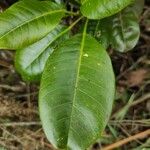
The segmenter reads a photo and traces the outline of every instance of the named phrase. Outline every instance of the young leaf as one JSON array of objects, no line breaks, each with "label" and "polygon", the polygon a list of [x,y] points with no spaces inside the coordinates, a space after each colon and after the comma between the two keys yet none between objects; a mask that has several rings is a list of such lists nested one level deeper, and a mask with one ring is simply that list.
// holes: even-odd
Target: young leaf
[{"label": "young leaf", "polygon": [[61,44],[58,49],[55,50],[49,58],[46,65],[44,72],[42,76],[39,99],[40,115],[44,130],[48,138],[53,145],[58,148],[63,149],[67,148],[73,150],[83,150],[90,146],[102,133],[104,129],[109,118],[111,112],[115,89],[114,84],[114,75],[112,67],[110,58],[105,50],[95,39],[84,33],[83,35],[77,35]]},{"label": "young leaf", "polygon": [[101,19],[107,17],[108,17],[115,14],[123,9],[133,2],[135,0],[115,0],[117,1],[111,0],[94,0],[94,3],[93,0],[82,0],[81,3],[82,1],[81,11],[84,16],[90,19]]},{"label": "young leaf", "polygon": [[48,58],[53,51],[60,42],[65,39],[68,38],[68,34],[61,36],[61,33],[66,29],[65,27],[61,25],[62,26],[58,26],[46,36],[42,39],[31,45],[25,48],[21,49],[16,52],[15,64],[16,68],[18,71],[22,76],[24,80],[33,81],[39,81],[40,78],[44,68],[46,62]]},{"label": "young leaf", "polygon": [[53,29],[57,26],[61,19],[64,15],[65,10],[59,5],[49,1],[41,1],[32,0],[28,1],[21,1],[15,4],[9,8],[4,13],[0,14],[0,48],[3,49],[19,49],[27,46],[39,40],[47,34]]}]

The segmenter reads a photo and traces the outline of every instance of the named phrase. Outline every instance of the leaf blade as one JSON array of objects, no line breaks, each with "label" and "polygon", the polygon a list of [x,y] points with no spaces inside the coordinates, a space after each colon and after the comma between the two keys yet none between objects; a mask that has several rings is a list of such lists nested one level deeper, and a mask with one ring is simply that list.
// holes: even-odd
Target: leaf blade
[{"label": "leaf blade", "polygon": [[139,40],[140,30],[139,22],[140,14],[142,11],[144,5],[142,0],[136,0],[134,4],[129,6],[120,12],[115,15],[111,16],[112,17],[105,18],[101,20],[93,20],[89,21],[87,33],[91,34],[93,36],[106,48],[107,48],[111,45],[113,49],[118,51],[121,52],[125,52],[130,50],[134,48]]},{"label": "leaf blade", "polygon": [[7,10],[4,13],[0,14],[0,48],[7,49],[19,49],[31,44],[39,40],[51,31],[59,22],[64,15],[65,10],[59,5],[56,4],[51,2],[45,1],[40,1],[42,2],[32,0],[31,2],[27,1],[21,1],[15,4]]},{"label": "leaf blade", "polygon": [[139,39],[140,33],[140,28],[137,17],[136,16],[132,10],[126,9],[122,12],[121,12],[116,16],[114,16],[113,20],[117,20],[116,21],[112,27],[112,38],[115,38],[115,40],[112,39],[111,41],[112,47],[116,50],[120,52],[125,52],[130,50],[134,48],[137,43]]},{"label": "leaf blade", "polygon": [[39,41],[36,42],[25,48],[21,49],[16,52],[15,63],[16,68],[18,72],[22,75],[23,79],[29,81],[39,81],[41,77],[41,75],[44,69],[46,62],[48,58],[52,53],[57,45],[63,41],[61,40],[67,39],[68,37],[68,35],[66,34],[62,36],[61,37],[61,33],[67,28],[65,26],[61,25],[59,25],[49,33],[49,34]]},{"label": "leaf blade", "polygon": [[82,3],[81,10],[82,14],[86,17],[90,19],[102,19],[110,16],[115,14],[123,9],[133,2],[133,0],[124,0],[120,1],[120,0],[114,2],[113,0],[105,0],[101,1],[99,0],[95,0],[93,3],[93,0],[84,0]]},{"label": "leaf blade", "polygon": [[[101,135],[99,133],[103,131],[110,114],[112,106],[114,94],[114,76],[110,59],[105,50],[91,37],[87,35],[84,35],[85,41],[83,48],[83,53],[80,53],[82,49],[81,41],[84,41],[82,35],[78,35],[66,41],[52,54],[47,63],[42,79],[39,98],[39,102],[40,114],[44,129],[47,136],[54,146],[58,148],[64,148],[68,147],[71,149],[80,150],[87,148],[95,140]],[[110,74],[109,75],[108,83],[105,79],[106,74]],[[109,95],[105,95],[105,92],[109,90]],[[74,131],[74,130],[78,131],[79,135]],[[104,106],[107,110],[107,111],[103,109]],[[93,121],[93,124],[89,123]]]}]

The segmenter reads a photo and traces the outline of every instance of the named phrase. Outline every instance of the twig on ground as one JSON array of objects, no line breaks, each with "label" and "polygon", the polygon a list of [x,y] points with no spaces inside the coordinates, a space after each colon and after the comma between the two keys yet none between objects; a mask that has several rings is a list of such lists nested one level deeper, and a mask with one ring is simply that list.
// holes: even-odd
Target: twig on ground
[{"label": "twig on ground", "polygon": [[16,98],[28,97],[30,94],[30,96],[34,96],[38,95],[38,92],[31,92],[33,93],[20,94],[13,96]]},{"label": "twig on ground", "polygon": [[8,123],[0,123],[0,126],[7,126],[5,127],[12,126],[33,126],[31,125],[41,126],[41,122],[12,122]]},{"label": "twig on ground", "polygon": [[133,106],[134,106],[139,104],[145,101],[146,100],[150,99],[150,93],[146,93],[148,94],[143,94],[145,95],[136,100],[130,105]]},{"label": "twig on ground", "polygon": [[150,119],[134,120],[129,120],[125,119],[123,120],[110,120],[109,123],[114,123],[118,124],[119,123],[124,123],[122,124],[127,123],[132,123],[130,124],[135,123],[141,123],[150,125]]},{"label": "twig on ground", "polygon": [[11,66],[10,64],[4,61],[0,60],[0,66],[8,68],[12,67]]},{"label": "twig on ground", "polygon": [[126,70],[119,74],[116,79],[117,81],[127,73],[131,70],[133,69],[146,58],[145,57],[144,55],[143,57],[141,57],[132,65]]},{"label": "twig on ground", "polygon": [[19,150],[15,147],[10,145],[9,146],[5,144],[7,143],[0,141],[0,146],[5,147],[3,148],[7,148],[13,150]]},{"label": "twig on ground", "polygon": [[[127,137],[130,137],[132,135],[130,134],[129,134],[127,130],[122,126],[124,125],[118,125],[118,126]],[[140,142],[137,138],[135,141],[141,145],[144,143]]]},{"label": "twig on ground", "polygon": [[2,130],[14,139],[23,145],[23,143],[20,139],[20,138],[13,134],[9,132],[6,128],[0,127]]},{"label": "twig on ground", "polygon": [[150,135],[150,129],[149,129],[145,131],[137,134],[129,137],[125,139],[119,141],[113,144],[107,146],[102,149],[103,150],[112,150],[119,147],[124,145],[129,142],[139,139],[145,138]]},{"label": "twig on ground", "polygon": [[24,91],[24,87],[20,86],[15,85],[17,86],[4,85],[6,84],[0,84],[0,88],[7,89],[5,90],[10,90],[14,92],[20,92]]}]

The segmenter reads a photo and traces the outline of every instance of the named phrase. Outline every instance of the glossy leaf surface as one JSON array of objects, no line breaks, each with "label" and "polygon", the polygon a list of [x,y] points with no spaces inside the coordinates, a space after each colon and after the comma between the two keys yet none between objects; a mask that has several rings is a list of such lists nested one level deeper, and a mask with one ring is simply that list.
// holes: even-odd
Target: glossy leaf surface
[{"label": "glossy leaf surface", "polygon": [[123,52],[125,52],[134,48],[137,43],[139,39],[140,33],[139,21],[133,9],[131,8],[127,8],[112,18],[112,38],[111,43],[113,48],[118,51]]},{"label": "glossy leaf surface", "polygon": [[100,19],[108,17],[115,14],[123,9],[133,2],[134,0],[106,0],[82,0],[81,3],[82,1],[81,11],[84,16],[90,19]]},{"label": "glossy leaf surface", "polygon": [[112,67],[110,58],[105,50],[95,39],[88,35],[84,34],[82,35],[77,35],[61,44],[58,49],[55,50],[49,58],[42,76],[39,99],[40,115],[44,130],[49,140],[54,146],[58,148],[63,149],[67,148],[73,150],[83,150],[91,145],[96,139],[100,137],[105,127],[110,115],[112,109],[112,105],[114,96],[114,75]]},{"label": "glossy leaf surface", "polygon": [[142,12],[143,8],[143,1],[141,0],[136,0],[135,4],[128,7],[117,14],[107,18],[100,20],[93,20],[89,21],[88,27],[88,31],[87,32],[93,36],[106,48],[110,45],[116,50],[122,52],[124,52],[133,49],[137,43],[139,38],[140,33],[139,20],[140,13]]},{"label": "glossy leaf surface", "polygon": [[28,1],[21,1],[15,4],[9,8],[3,13],[0,14],[0,48],[3,49],[19,49],[31,44],[41,39],[42,38],[52,30],[59,23],[61,19],[64,15],[65,10],[61,8],[61,6],[52,2],[48,1],[41,1],[32,0]]},{"label": "glossy leaf surface", "polygon": [[15,64],[18,71],[22,76],[25,80],[32,81],[38,81],[41,77],[41,75],[43,71],[47,60],[50,55],[57,46],[57,45],[61,43],[61,41],[67,38],[68,38],[68,34],[66,35],[61,36],[61,34],[66,28],[62,26],[58,26],[50,32],[47,36],[33,44],[25,48],[21,49],[16,52],[16,58]]}]

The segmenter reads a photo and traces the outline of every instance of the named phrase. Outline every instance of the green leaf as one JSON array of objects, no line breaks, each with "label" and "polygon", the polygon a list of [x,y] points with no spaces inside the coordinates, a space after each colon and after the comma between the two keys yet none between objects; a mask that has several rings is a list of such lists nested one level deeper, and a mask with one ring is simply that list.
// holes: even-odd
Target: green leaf
[{"label": "green leaf", "polygon": [[112,47],[116,50],[121,52],[125,52],[134,48],[137,43],[139,39],[140,34],[139,17],[136,12],[134,8],[135,5],[131,7],[129,7],[125,9],[117,15],[113,16],[112,21],[112,37],[111,41]]},{"label": "green leaf", "polygon": [[111,0],[94,0],[94,3],[93,0],[82,0],[82,2],[81,11],[84,16],[90,19],[100,19],[108,17],[117,13],[126,7],[134,1],[135,0],[115,0],[117,1]]},{"label": "green leaf", "polygon": [[41,75],[44,69],[45,64],[48,58],[59,43],[61,43],[61,41],[67,38],[68,38],[68,34],[61,36],[63,31],[67,28],[61,25],[57,27],[46,36],[42,39],[31,45],[25,48],[21,49],[16,52],[15,64],[16,68],[18,71],[22,76],[24,80],[33,81],[39,81],[41,77]]},{"label": "green leaf", "polygon": [[125,52],[134,48],[137,43],[139,39],[140,32],[139,21],[140,13],[142,12],[143,8],[143,2],[139,2],[142,0],[136,0],[135,4],[128,7],[123,10],[117,14],[107,18],[100,20],[93,20],[89,21],[88,26],[88,30],[87,32],[93,36],[107,49],[110,44],[116,50],[121,52]]},{"label": "green leaf", "polygon": [[3,49],[19,49],[31,44],[41,39],[53,29],[57,26],[61,19],[64,15],[65,10],[59,5],[51,2],[49,1],[41,1],[32,0],[28,1],[21,1],[15,4],[9,8],[5,12],[0,14],[0,48]]},{"label": "green leaf", "polygon": [[88,22],[87,33],[88,33],[97,39],[98,42],[103,45],[103,46],[106,50],[110,44],[110,43],[112,28],[111,29],[112,24],[110,25],[111,20],[106,18],[105,19],[99,20],[91,20]]},{"label": "green leaf", "polygon": [[40,115],[44,130],[48,138],[52,144],[56,147],[61,149],[82,150],[90,146],[94,141],[100,137],[106,125],[110,115],[112,108],[115,90],[114,83],[114,75],[110,58],[105,50],[95,39],[88,35],[84,32],[83,36],[81,35],[77,35],[68,40],[64,42],[53,52],[51,56],[48,60],[42,77],[40,89],[39,101]]}]

